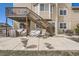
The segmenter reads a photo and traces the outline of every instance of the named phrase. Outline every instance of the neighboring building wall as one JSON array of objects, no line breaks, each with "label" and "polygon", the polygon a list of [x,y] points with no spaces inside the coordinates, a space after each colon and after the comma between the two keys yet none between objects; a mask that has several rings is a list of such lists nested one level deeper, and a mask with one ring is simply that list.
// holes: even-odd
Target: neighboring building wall
[{"label": "neighboring building wall", "polygon": [[79,10],[72,10],[71,13],[71,29],[75,29],[77,24],[79,24]]},{"label": "neighboring building wall", "polygon": [[[71,29],[71,4],[67,3],[66,4],[64,3],[60,3],[62,4],[58,4],[58,10],[59,8],[58,13],[59,13],[58,20],[60,22],[66,22],[67,26],[67,29]],[[68,15],[60,15],[60,9],[66,9],[67,11],[66,10],[67,14]]]},{"label": "neighboring building wall", "polygon": [[76,12],[75,10],[72,10],[72,4],[68,3],[60,3],[62,4],[58,4],[59,9],[62,8],[66,8],[67,10],[67,15],[65,16],[60,16],[59,14],[58,18],[59,22],[66,22],[67,24],[67,29],[71,29],[74,30],[75,29],[77,24],[79,24],[79,11]]}]

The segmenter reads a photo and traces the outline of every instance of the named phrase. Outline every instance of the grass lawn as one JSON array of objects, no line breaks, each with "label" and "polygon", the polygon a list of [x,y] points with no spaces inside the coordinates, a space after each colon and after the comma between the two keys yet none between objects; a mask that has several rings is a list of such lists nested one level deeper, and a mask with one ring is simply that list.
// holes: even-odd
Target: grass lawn
[{"label": "grass lawn", "polygon": [[79,51],[19,51],[7,50],[0,50],[0,56],[79,56]]}]

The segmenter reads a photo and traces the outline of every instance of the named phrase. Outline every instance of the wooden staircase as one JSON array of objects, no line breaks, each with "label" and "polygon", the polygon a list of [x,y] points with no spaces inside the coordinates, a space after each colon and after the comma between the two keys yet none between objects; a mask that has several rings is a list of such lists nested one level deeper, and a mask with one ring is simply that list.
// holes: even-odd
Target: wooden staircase
[{"label": "wooden staircase", "polygon": [[[53,26],[47,20],[44,19],[42,17],[37,14],[35,12],[28,8],[27,7],[8,7],[6,8],[6,16],[8,16],[9,18],[14,19],[14,17],[16,17],[16,19],[20,17],[26,17],[27,20],[28,18],[37,24],[37,25],[40,26],[41,28],[46,29],[46,30],[50,35],[53,35],[54,34]],[[21,11],[20,16],[19,13],[16,13],[17,11],[21,9],[21,10],[24,10],[23,14]],[[29,27],[28,25],[26,27]],[[15,13],[17,14],[15,15]],[[17,20],[18,22],[19,20]],[[28,23],[28,21],[26,21]],[[29,17],[27,18],[27,17]],[[14,11],[15,10],[15,11]],[[13,11],[13,12],[12,11]],[[12,12],[12,13],[11,12]],[[28,29],[29,30],[29,29]]]},{"label": "wooden staircase", "polygon": [[28,18],[37,24],[44,29],[46,29],[47,32],[50,33],[50,34],[52,37],[54,33],[53,32],[53,28],[51,24],[49,23],[47,22],[49,21],[47,21],[37,14],[28,8],[26,6],[26,10],[28,14],[27,13]]}]

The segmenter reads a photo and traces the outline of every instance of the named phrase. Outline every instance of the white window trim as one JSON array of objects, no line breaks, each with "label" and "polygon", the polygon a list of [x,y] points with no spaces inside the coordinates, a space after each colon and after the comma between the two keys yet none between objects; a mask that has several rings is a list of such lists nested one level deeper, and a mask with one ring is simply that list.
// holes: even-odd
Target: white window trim
[{"label": "white window trim", "polygon": [[[67,16],[68,15],[68,11],[67,8],[59,8],[59,16]],[[60,15],[60,10],[66,10],[66,15]]]}]

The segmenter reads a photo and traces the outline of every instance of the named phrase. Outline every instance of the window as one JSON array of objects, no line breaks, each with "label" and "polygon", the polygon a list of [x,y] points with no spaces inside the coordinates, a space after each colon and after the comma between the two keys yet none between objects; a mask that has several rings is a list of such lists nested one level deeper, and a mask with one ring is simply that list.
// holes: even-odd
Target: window
[{"label": "window", "polygon": [[67,9],[60,9],[59,13],[60,11],[60,15],[67,15]]},{"label": "window", "polygon": [[65,9],[63,13],[65,16],[67,12],[66,11]]},{"label": "window", "polygon": [[49,11],[49,4],[44,4],[44,8],[46,9],[43,10],[48,11]]},{"label": "window", "polygon": [[66,23],[60,23],[60,28],[62,29],[66,29]]},{"label": "window", "polygon": [[44,11],[44,4],[40,4],[40,11]]},{"label": "window", "polygon": [[63,15],[63,10],[60,10],[60,15]]},{"label": "window", "polygon": [[40,11],[49,11],[49,4],[40,4]]}]

